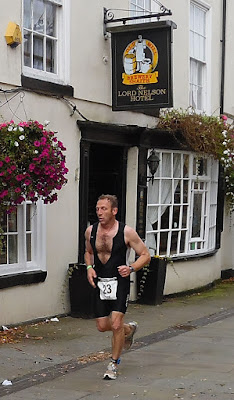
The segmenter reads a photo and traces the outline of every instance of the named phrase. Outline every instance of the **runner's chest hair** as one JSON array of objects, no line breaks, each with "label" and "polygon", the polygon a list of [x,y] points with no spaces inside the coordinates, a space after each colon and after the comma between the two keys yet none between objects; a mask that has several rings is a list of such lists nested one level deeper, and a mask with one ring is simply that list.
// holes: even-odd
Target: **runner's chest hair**
[{"label": "runner's chest hair", "polygon": [[98,233],[97,237],[96,238],[96,248],[98,253],[102,253],[111,254],[112,249],[113,245],[113,235],[109,233]]}]

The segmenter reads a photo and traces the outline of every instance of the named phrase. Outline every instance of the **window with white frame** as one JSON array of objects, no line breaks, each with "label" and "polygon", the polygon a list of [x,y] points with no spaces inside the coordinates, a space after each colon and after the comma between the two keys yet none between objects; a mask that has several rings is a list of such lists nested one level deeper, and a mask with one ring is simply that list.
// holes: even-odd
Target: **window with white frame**
[{"label": "window with white frame", "polygon": [[[159,4],[154,0],[129,0],[130,8],[130,15],[133,16],[137,16],[141,15],[148,14],[151,12],[155,12],[154,13],[159,11]],[[146,21],[143,19],[133,21],[137,23],[142,22]]]},{"label": "window with white frame", "polygon": [[151,10],[151,0],[130,0],[130,5],[131,15],[133,16],[137,16],[141,14],[143,15],[147,12],[150,12]]},{"label": "window with white frame", "polygon": [[1,218],[0,224],[1,226],[1,248],[2,246],[0,257],[0,275],[9,275],[14,273],[27,272],[37,270],[45,270],[45,238],[44,207],[40,202],[36,205],[29,202],[24,202],[23,204],[17,207],[16,211],[10,214],[5,213]]},{"label": "window with white frame", "polygon": [[148,185],[148,193],[146,223],[146,244],[150,251],[151,255],[164,255],[169,257],[191,255],[205,253],[215,249],[218,178],[218,161],[211,158],[197,158],[195,154],[187,152],[177,152],[157,151],[160,161],[153,182],[150,181]]},{"label": "window with white frame", "polygon": [[67,83],[68,77],[68,62],[69,58],[68,49],[69,47],[67,42],[69,35],[66,31],[68,24],[68,10],[69,0],[23,0],[23,71],[24,75],[55,82],[62,83]]},{"label": "window with white frame", "polygon": [[196,2],[192,1],[190,5],[190,106],[196,110],[200,112],[205,112],[207,107],[206,102],[207,80],[207,17],[208,9]]}]

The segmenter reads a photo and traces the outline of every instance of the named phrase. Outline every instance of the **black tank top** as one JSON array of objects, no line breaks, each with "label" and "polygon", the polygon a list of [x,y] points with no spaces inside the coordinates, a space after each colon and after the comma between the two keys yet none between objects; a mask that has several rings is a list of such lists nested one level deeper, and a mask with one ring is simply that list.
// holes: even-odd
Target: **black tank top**
[{"label": "black tank top", "polygon": [[117,267],[121,265],[126,265],[128,253],[128,248],[126,245],[124,238],[124,230],[125,224],[119,221],[119,226],[117,234],[113,238],[113,244],[110,259],[105,263],[107,264],[102,264],[98,256],[95,244],[96,242],[96,238],[98,226],[98,222],[94,224],[91,232],[90,242],[93,250],[94,256],[95,271],[99,277],[116,277],[120,280],[124,279],[126,282],[126,278],[123,278],[119,275]]}]

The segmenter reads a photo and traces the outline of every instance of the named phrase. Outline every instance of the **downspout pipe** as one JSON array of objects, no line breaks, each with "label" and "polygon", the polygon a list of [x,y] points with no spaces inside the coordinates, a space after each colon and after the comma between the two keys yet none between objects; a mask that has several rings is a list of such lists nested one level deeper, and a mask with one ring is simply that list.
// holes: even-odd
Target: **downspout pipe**
[{"label": "downspout pipe", "polygon": [[224,111],[224,93],[225,73],[225,63],[226,43],[226,15],[227,1],[225,0],[223,0],[223,9],[222,28],[222,37],[221,41],[222,45],[221,60],[221,79],[220,98],[220,114],[222,115]]},{"label": "downspout pipe", "polygon": [[[217,207],[216,224],[216,249],[219,249],[221,246],[221,233],[223,230],[224,205],[224,199],[225,195],[224,190],[224,179],[223,168],[219,164],[219,171],[218,190],[218,194],[217,203],[219,206]],[[222,45],[221,60],[221,76],[220,97],[220,115],[222,115],[224,111],[224,93],[225,71],[225,62],[226,40],[226,0],[223,0],[223,9],[222,32],[222,37],[221,41]]]}]

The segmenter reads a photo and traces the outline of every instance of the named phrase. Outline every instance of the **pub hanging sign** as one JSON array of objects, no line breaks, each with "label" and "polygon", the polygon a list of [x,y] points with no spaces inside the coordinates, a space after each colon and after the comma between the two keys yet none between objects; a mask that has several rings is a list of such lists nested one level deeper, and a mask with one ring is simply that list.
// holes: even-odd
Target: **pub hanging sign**
[{"label": "pub hanging sign", "polygon": [[159,21],[159,22],[131,25],[123,27],[115,27],[110,29],[112,40],[112,108],[114,111],[129,110],[143,110],[155,108],[167,108],[173,106],[172,85],[172,56],[171,52],[172,40],[172,29],[177,26],[171,21]]}]

